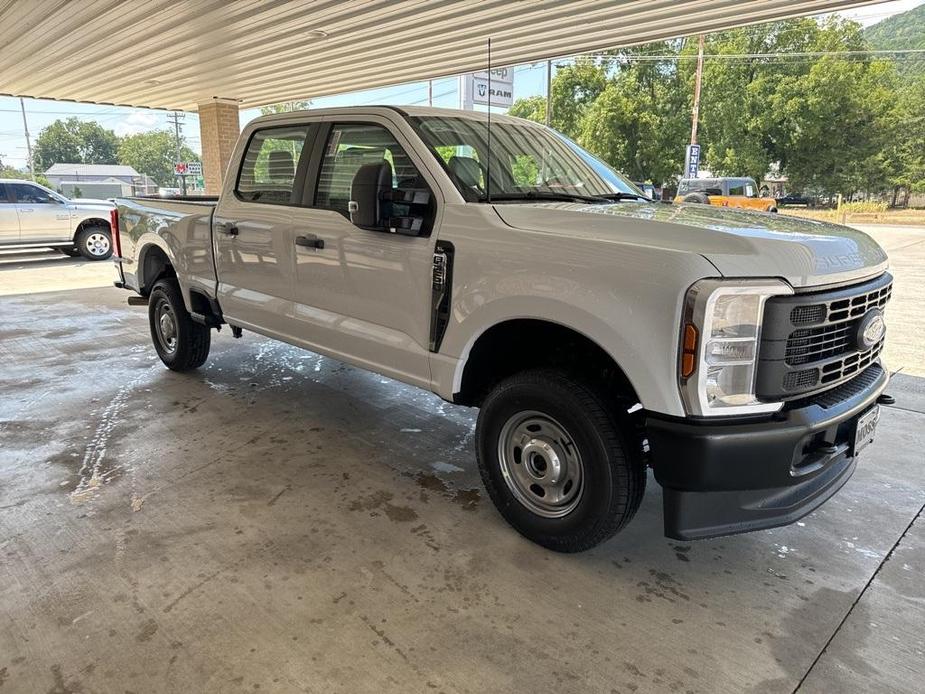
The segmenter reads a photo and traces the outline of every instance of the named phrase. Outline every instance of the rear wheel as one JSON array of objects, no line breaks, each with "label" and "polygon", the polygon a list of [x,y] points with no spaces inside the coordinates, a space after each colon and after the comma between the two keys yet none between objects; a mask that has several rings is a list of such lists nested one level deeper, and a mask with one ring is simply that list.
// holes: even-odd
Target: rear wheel
[{"label": "rear wheel", "polygon": [[709,198],[706,194],[702,193],[690,193],[683,198],[683,202],[688,203],[709,204]]},{"label": "rear wheel", "polygon": [[613,536],[631,520],[640,504],[645,486],[645,467],[628,449],[620,426],[611,409],[594,390],[563,371],[537,370],[514,375],[498,385],[487,397],[479,413],[476,434],[479,469],[488,494],[503,517],[523,536],[554,551],[575,552],[589,549]]},{"label": "rear wheel", "polygon": [[205,362],[209,354],[211,335],[209,328],[193,321],[184,304],[179,284],[175,278],[167,278],[158,281],[151,291],[148,304],[150,330],[155,349],[163,363],[173,371],[185,371],[197,368]]},{"label": "rear wheel", "polygon": [[77,248],[81,255],[91,260],[104,260],[112,257],[112,238],[110,229],[100,226],[86,228],[80,231],[77,236]]}]

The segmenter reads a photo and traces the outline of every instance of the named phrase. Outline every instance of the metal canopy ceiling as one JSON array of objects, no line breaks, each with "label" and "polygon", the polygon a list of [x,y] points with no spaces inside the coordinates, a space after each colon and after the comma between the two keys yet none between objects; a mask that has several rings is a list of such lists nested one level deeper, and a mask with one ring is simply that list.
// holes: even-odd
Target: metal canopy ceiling
[{"label": "metal canopy ceiling", "polygon": [[232,98],[246,107],[442,77],[486,68],[486,37],[492,36],[492,65],[510,65],[869,4],[872,0],[533,0],[525,2],[503,0],[203,0],[0,0],[0,94],[135,106],[190,110],[215,98]]}]

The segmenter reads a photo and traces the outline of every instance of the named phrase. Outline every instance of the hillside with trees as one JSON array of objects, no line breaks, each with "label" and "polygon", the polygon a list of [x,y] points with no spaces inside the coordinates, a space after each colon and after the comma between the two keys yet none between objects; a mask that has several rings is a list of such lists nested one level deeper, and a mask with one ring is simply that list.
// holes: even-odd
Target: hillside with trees
[{"label": "hillside with trees", "polygon": [[889,17],[867,28],[864,32],[864,36],[871,48],[879,50],[918,49],[925,49],[925,3],[914,9]]}]

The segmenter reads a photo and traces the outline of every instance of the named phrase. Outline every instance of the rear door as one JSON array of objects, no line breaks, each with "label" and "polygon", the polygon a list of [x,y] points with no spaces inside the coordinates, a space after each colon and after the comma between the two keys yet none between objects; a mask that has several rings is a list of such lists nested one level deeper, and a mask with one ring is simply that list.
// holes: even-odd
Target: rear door
[{"label": "rear door", "polygon": [[[297,237],[320,240],[324,247],[296,245],[295,316],[299,335],[306,346],[423,387],[430,383],[429,354],[431,288],[437,205],[434,191],[439,190],[403,134],[384,117],[358,115],[340,117],[324,126],[324,140],[318,139],[303,207],[294,211],[294,232]],[[421,190],[430,202],[413,212],[425,217],[420,235],[410,236],[361,228],[351,223],[349,206],[353,178],[360,166],[386,161],[392,170],[392,199],[397,190]],[[409,214],[409,210],[393,202],[393,215]]]},{"label": "rear door", "polygon": [[0,244],[15,243],[19,241],[20,231],[18,214],[15,203],[9,195],[8,185],[4,183],[0,183]]},{"label": "rear door", "polygon": [[39,242],[59,242],[71,240],[75,230],[71,228],[70,213],[66,203],[62,200],[53,196],[39,186],[23,183],[7,184],[13,193],[20,222],[20,241],[24,243]]},{"label": "rear door", "polygon": [[286,339],[291,335],[292,291],[294,266],[293,211],[301,200],[304,187],[305,166],[319,123],[310,121],[292,125],[272,125],[251,132],[237,171],[229,172],[230,183],[224,187],[213,218],[213,234],[218,282],[218,296],[224,315],[229,322]]}]

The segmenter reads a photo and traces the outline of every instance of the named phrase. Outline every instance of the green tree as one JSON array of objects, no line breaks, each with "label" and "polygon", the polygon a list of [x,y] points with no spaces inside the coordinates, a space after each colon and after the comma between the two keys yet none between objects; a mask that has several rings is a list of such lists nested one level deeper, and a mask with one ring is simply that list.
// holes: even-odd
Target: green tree
[{"label": "green tree", "polygon": [[[122,139],[118,152],[118,159],[120,163],[131,166],[140,173],[150,176],[161,186],[173,186],[176,181],[174,166],[177,153],[175,134],[167,130],[157,130],[128,136]],[[181,140],[180,157],[182,161],[198,161],[200,157]]]},{"label": "green tree", "polygon": [[893,187],[893,198],[897,203],[903,200],[906,192],[925,192],[925,71],[917,75],[911,75],[907,73],[907,77],[896,91],[894,106],[889,112],[889,118],[883,120],[884,136],[887,144],[878,155],[888,183]]},{"label": "green tree", "polygon": [[789,176],[792,189],[808,188],[850,194],[860,190],[876,191],[886,187],[889,172],[883,154],[888,145],[891,129],[888,124],[893,104],[895,74],[891,65],[882,61],[851,61],[832,56],[825,56],[814,63],[806,75],[782,79],[767,106],[777,121],[780,135],[778,146],[782,170]]},{"label": "green tree", "polygon": [[42,130],[37,138],[33,151],[33,158],[36,171],[45,171],[56,163],[115,164],[119,140],[113,131],[105,129],[98,123],[91,121],[81,121],[74,116],[65,120],[57,120]]},{"label": "green tree", "polygon": [[543,96],[533,96],[526,98],[517,99],[508,110],[509,115],[530,120],[537,122],[544,123],[546,116],[546,98]]},{"label": "green tree", "polygon": [[[808,18],[755,26],[711,35],[706,39],[705,54],[730,58],[710,58],[705,61],[702,96],[700,139],[705,148],[704,157],[707,167],[721,175],[748,175],[760,180],[772,162],[780,162],[782,170],[786,170],[796,134],[801,134],[801,143],[813,150],[827,145],[824,141],[813,143],[806,131],[807,127],[817,137],[825,137],[827,133],[809,120],[828,117],[833,125],[839,122],[817,110],[813,91],[825,86],[816,83],[809,90],[799,90],[808,83],[810,72],[820,59],[765,57],[761,55],[831,51],[857,51],[866,48],[858,24],[834,18],[821,22]],[[840,83],[839,94],[850,100],[856,99],[859,85],[849,78]],[[851,59],[832,59],[830,65],[841,71]],[[795,177],[807,179],[805,170],[797,169]],[[848,70],[852,78],[860,78],[860,71]],[[789,118],[781,118],[781,108],[788,110]]]},{"label": "green tree", "polygon": [[[608,83],[609,61],[598,62],[586,59],[580,59],[573,64],[565,66],[557,70],[552,85],[552,126],[573,139],[578,138],[581,128],[581,121],[585,113],[606,88]],[[545,120],[545,106],[543,116]]]},{"label": "green tree", "polygon": [[[0,178],[6,178],[30,180],[30,176],[27,169],[18,169],[10,165],[5,165],[0,159]],[[36,174],[34,177],[35,182],[50,188],[52,187],[47,178],[42,174]]]},{"label": "green tree", "polygon": [[311,105],[311,100],[298,100],[267,105],[260,108],[261,115],[268,115],[309,109]]},{"label": "green tree", "polygon": [[579,125],[578,140],[581,145],[635,180],[662,182],[670,179],[681,170],[689,123],[685,114],[688,102],[682,63],[672,60],[650,60],[648,56],[669,56],[677,53],[681,42],[660,42],[624,51],[621,58],[615,58],[616,68],[604,89],[582,113]]}]

